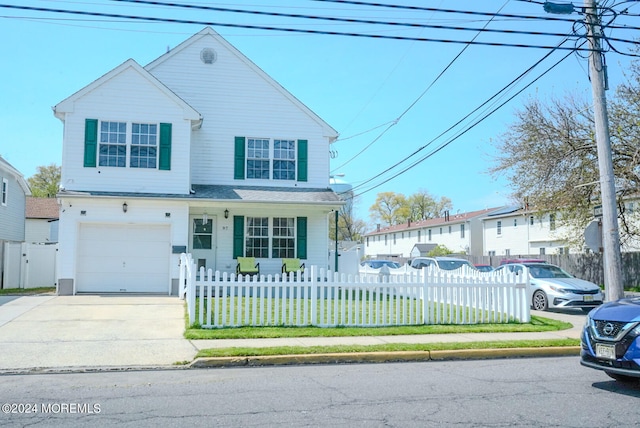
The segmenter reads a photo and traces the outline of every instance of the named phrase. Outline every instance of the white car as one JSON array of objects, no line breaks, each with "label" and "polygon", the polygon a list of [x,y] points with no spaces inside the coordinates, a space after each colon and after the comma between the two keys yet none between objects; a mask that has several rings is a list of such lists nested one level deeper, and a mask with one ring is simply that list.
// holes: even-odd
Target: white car
[{"label": "white car", "polygon": [[411,260],[410,266],[417,269],[421,269],[424,267],[434,267],[443,270],[451,271],[459,269],[465,266],[471,269],[475,269],[473,265],[468,260],[460,258],[450,257],[439,257],[417,257]]},{"label": "white car", "polygon": [[532,298],[531,305],[533,309],[542,311],[552,308],[581,308],[585,313],[602,304],[604,296],[599,286],[591,282],[574,277],[559,267],[548,263],[514,263],[500,266],[494,270],[493,274],[498,275],[509,272],[521,275],[528,271],[531,286]]}]

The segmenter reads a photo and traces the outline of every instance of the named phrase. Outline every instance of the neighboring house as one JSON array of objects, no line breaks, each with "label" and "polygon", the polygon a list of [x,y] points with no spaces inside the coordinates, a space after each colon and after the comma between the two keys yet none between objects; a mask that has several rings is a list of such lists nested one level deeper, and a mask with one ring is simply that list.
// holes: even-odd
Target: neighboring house
[{"label": "neighboring house", "polygon": [[263,274],[281,273],[282,258],[300,258],[307,265],[328,266],[328,213],[344,204],[329,187],[329,146],[337,137],[337,132],[209,27],[204,29],[143,68],[131,58],[53,107],[55,116],[64,122],[64,133],[60,201],[58,288],[60,294],[84,292],[129,292],[176,293],[180,252],[191,252],[198,265],[228,273],[235,272],[238,256],[255,257]]},{"label": "neighboring house", "polygon": [[557,213],[540,213],[528,211],[520,207],[505,207],[504,209],[490,214],[483,220],[484,242],[484,255],[491,256],[505,256],[559,254],[569,253],[569,246],[562,237],[564,232]]},{"label": "neighboring house", "polygon": [[22,174],[0,156],[0,249],[0,288],[4,287],[4,283],[7,279],[5,273],[7,266],[9,256],[8,249],[8,244],[25,242],[25,223],[26,197],[31,194],[27,183]]},{"label": "neighboring house", "polygon": [[59,206],[56,198],[42,198],[26,197],[26,204],[25,242],[30,243],[56,243],[58,240]]},{"label": "neighboring house", "polygon": [[[420,255],[428,248],[434,249],[436,245],[442,245],[455,253],[461,253],[478,256],[483,254],[482,218],[488,214],[499,209],[493,208],[476,211],[451,215],[447,213],[442,217],[380,228],[373,232],[367,233],[364,238],[365,255],[370,258],[411,258]],[[429,244],[426,247],[420,244]]]}]

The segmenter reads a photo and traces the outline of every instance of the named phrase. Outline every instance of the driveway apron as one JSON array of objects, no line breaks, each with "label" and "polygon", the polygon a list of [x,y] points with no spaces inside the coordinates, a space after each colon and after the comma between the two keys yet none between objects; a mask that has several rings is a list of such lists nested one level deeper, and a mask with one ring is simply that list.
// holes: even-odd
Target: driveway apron
[{"label": "driveway apron", "polygon": [[74,296],[40,296],[0,297],[0,370],[27,370],[54,368],[100,368],[171,366],[178,362],[191,361],[197,352],[194,346],[183,337],[185,325],[183,300],[169,296],[119,295],[78,295]]}]

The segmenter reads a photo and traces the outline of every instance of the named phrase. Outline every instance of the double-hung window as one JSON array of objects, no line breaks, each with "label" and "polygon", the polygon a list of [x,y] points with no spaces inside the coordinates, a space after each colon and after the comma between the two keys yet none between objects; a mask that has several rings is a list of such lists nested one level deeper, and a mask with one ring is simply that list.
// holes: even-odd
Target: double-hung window
[{"label": "double-hung window", "polygon": [[247,217],[245,241],[246,255],[248,257],[267,258],[269,253],[269,217]]},{"label": "double-hung window", "polygon": [[273,218],[272,250],[272,258],[295,258],[295,223],[294,218],[277,218]]},{"label": "double-hung window", "polygon": [[308,178],[308,140],[235,137],[234,168],[234,179],[241,180],[247,179],[289,181],[295,181],[306,182]]},{"label": "double-hung window", "polygon": [[233,250],[234,258],[242,256],[261,258],[294,258],[307,259],[307,217],[254,217],[234,216],[233,234],[234,238]]},{"label": "double-hung window", "polygon": [[95,119],[85,119],[85,146],[84,167],[96,167],[96,157],[98,166],[105,167],[158,169],[165,170],[170,170],[171,142],[171,124],[144,123],[111,121],[99,121]]},{"label": "double-hung window", "polygon": [[111,122],[103,121],[100,126],[99,137],[99,159],[98,164],[99,166],[122,167],[126,167],[127,137],[127,126],[126,122]]},{"label": "double-hung window", "polygon": [[157,155],[158,133],[157,124],[149,124],[133,123],[132,126],[130,155],[130,168],[150,168],[155,169],[157,165]]},{"label": "double-hung window", "polygon": [[269,139],[248,138],[247,141],[247,178],[265,179],[269,179],[270,173],[270,143]]},{"label": "double-hung window", "polygon": [[8,180],[5,178],[3,178],[2,181],[1,205],[3,206],[7,206],[8,200]]},{"label": "double-hung window", "polygon": [[273,180],[295,180],[295,159],[296,155],[295,150],[295,140],[274,140],[273,171]]}]

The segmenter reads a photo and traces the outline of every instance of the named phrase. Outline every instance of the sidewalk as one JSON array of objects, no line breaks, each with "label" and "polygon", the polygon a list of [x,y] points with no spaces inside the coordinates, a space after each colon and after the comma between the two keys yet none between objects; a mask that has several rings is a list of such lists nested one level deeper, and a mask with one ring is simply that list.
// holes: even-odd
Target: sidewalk
[{"label": "sidewalk", "polygon": [[[102,370],[195,367],[239,365],[310,363],[398,360],[401,356],[376,353],[374,357],[366,354],[337,356],[316,355],[262,358],[199,359],[188,366],[180,365],[193,361],[198,351],[207,348],[293,346],[371,345],[394,343],[422,343],[579,338],[584,319],[583,313],[543,312],[536,315],[568,321],[574,325],[572,329],[561,331],[533,333],[481,333],[356,337],[289,338],[277,339],[186,340],[183,336],[185,326],[184,313],[184,301],[170,296],[113,295],[49,296],[0,296],[0,373],[52,371]],[[501,355],[483,349],[484,355],[503,356],[530,356],[533,350],[501,351]],[[478,358],[467,351],[448,351],[448,358]],[[403,356],[412,359],[434,359],[434,353],[423,352]],[[577,346],[562,352],[571,355],[578,355]]]}]

